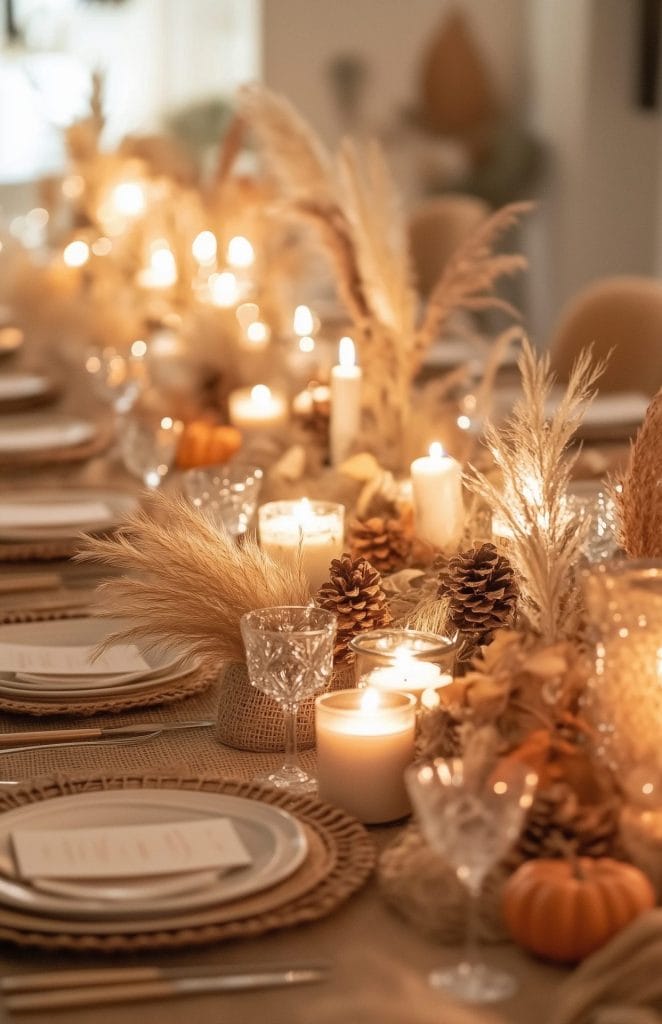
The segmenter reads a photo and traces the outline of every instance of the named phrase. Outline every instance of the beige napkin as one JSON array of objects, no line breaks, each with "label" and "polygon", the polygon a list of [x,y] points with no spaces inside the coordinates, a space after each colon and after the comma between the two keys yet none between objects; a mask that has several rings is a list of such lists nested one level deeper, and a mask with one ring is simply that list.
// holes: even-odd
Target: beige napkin
[{"label": "beige napkin", "polygon": [[656,908],[639,918],[602,948],[586,959],[559,989],[557,1001],[547,1024],[662,1024],[662,908]]}]

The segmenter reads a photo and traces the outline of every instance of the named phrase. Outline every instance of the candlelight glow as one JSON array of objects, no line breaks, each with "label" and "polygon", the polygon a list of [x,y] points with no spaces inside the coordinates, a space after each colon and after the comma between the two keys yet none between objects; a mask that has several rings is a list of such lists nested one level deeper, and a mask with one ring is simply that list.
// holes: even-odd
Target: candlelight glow
[{"label": "candlelight glow", "polygon": [[339,344],[339,365],[344,368],[350,368],[355,366],[356,360],[355,346],[353,341],[350,337],[346,336],[340,339]]},{"label": "candlelight glow", "polygon": [[259,384],[252,387],[250,394],[251,394],[251,400],[258,406],[264,408],[268,407],[272,397],[270,388],[267,385]]},{"label": "candlelight glow", "polygon": [[249,324],[246,329],[246,339],[257,346],[266,345],[270,337],[270,329],[264,322],[257,320]]},{"label": "candlelight glow", "polygon": [[66,265],[73,268],[77,268],[82,266],[88,261],[90,254],[89,246],[83,240],[75,240],[68,244],[63,251],[63,259]]},{"label": "candlelight glow", "polygon": [[442,444],[436,441],[430,444],[429,449],[429,456],[432,460],[439,461],[444,457],[445,453]]},{"label": "candlelight glow", "polygon": [[239,291],[237,279],[233,273],[228,270],[218,274],[212,274],[209,279],[210,296],[213,304],[223,308],[228,308],[236,304],[239,297]]},{"label": "candlelight glow", "polygon": [[360,707],[363,712],[371,713],[376,711],[380,707],[381,701],[379,691],[374,688],[368,687],[363,694],[360,701]]},{"label": "candlelight glow", "polygon": [[175,257],[173,253],[166,242],[160,240],[152,244],[150,254],[148,267],[141,271],[139,277],[140,284],[149,288],[169,288],[177,282],[177,267]]},{"label": "candlelight glow", "polygon": [[132,343],[130,351],[131,351],[131,355],[135,358],[142,358],[146,355],[147,351],[147,345],[145,341],[141,339],[137,339]]},{"label": "candlelight glow", "polygon": [[296,307],[293,318],[293,332],[300,337],[311,335],[314,329],[314,321],[312,313],[309,307],[305,305],[300,305]]},{"label": "candlelight glow", "polygon": [[91,248],[93,253],[98,256],[104,256],[109,254],[112,250],[112,243],[110,239],[104,236],[100,236],[92,245]]},{"label": "candlelight glow", "polygon": [[145,195],[143,187],[137,182],[123,182],[115,186],[112,192],[112,201],[116,211],[122,216],[129,218],[134,218],[140,216],[145,210]]},{"label": "candlelight glow", "polygon": [[462,414],[457,417],[457,425],[460,429],[465,430],[469,430],[471,426],[471,420],[466,414]]},{"label": "candlelight glow", "polygon": [[303,497],[294,508],[294,517],[300,529],[302,530],[311,526],[314,518],[313,510],[309,498]]},{"label": "candlelight glow", "polygon": [[215,261],[217,253],[217,239],[210,230],[206,230],[199,233],[192,242],[192,254],[195,260],[201,265],[213,263]]},{"label": "candlelight glow", "polygon": [[315,349],[315,341],[313,337],[305,335],[299,339],[299,348],[301,352],[307,354],[313,352]]},{"label": "candlelight glow", "polygon": [[235,236],[230,241],[227,250],[227,261],[230,266],[237,269],[245,269],[251,266],[254,262],[255,257],[253,248],[248,239],[242,236]]},{"label": "candlelight glow", "polygon": [[162,429],[168,430],[173,428],[174,422],[172,418],[168,416],[162,418],[160,424]]}]

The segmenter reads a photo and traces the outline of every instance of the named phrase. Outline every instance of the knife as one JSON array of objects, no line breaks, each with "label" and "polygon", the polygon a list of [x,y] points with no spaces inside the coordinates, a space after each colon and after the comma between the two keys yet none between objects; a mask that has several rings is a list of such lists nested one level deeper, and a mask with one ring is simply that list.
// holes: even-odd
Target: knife
[{"label": "knife", "polygon": [[84,741],[152,735],[157,736],[166,731],[210,727],[216,724],[214,720],[199,720],[170,723],[140,723],[108,728],[101,727],[52,730],[44,730],[4,733],[0,735],[0,752],[5,748],[13,748],[20,744],[38,744],[73,743]]},{"label": "knife", "polygon": [[68,989],[55,989],[9,995],[4,1000],[7,1009],[14,1012],[37,1010],[48,1010],[138,1001],[217,992],[235,992],[274,987],[286,987],[323,981],[327,976],[327,971],[317,968],[295,969],[227,974],[215,974],[202,977],[167,978],[130,984],[92,985]]}]

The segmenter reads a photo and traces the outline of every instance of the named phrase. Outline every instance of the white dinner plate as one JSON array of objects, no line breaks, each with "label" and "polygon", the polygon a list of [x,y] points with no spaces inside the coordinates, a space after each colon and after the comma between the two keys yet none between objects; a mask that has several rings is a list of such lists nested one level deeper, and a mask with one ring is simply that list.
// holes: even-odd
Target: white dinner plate
[{"label": "white dinner plate", "polygon": [[97,427],[92,422],[71,417],[44,414],[38,415],[4,416],[0,426],[0,453],[14,454],[38,452],[44,450],[76,447],[92,440],[97,435]]},{"label": "white dinner plate", "polygon": [[37,398],[51,391],[53,385],[50,379],[42,375],[37,374],[16,372],[12,373],[0,374],[0,405],[4,402],[12,402],[23,399]]},{"label": "white dinner plate", "polygon": [[45,488],[24,488],[10,491],[4,491],[0,497],[0,541],[38,541],[61,540],[77,537],[82,533],[92,534],[106,532],[116,528],[125,517],[136,511],[139,506],[139,496],[127,492],[108,489],[78,488],[61,491]]},{"label": "white dinner plate", "polygon": [[[150,918],[155,918],[155,927],[162,916],[208,908],[259,892],[280,882],[294,873],[304,860],[307,852],[307,841],[302,825],[291,815],[277,807],[254,800],[200,791],[155,789],[110,790],[59,797],[9,810],[0,817],[0,862],[12,861],[11,834],[12,830],[98,828],[145,824],[182,823],[217,816],[230,819],[251,858],[251,865],[210,878],[209,883],[192,891],[163,894],[150,899],[122,899],[116,903],[108,899],[109,879],[74,883],[67,880],[68,896],[45,892],[23,881],[0,877],[0,904],[34,915],[37,928],[39,915],[55,915],[63,919],[111,922],[123,931],[144,931]],[[79,890],[74,898],[71,885]]]}]

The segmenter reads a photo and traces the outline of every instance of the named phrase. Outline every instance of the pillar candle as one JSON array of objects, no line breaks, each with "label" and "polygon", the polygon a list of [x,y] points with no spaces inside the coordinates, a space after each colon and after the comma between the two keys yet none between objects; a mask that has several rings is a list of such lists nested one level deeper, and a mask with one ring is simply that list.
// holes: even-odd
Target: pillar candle
[{"label": "pillar candle", "polygon": [[416,459],[411,466],[411,472],[416,530],[417,536],[443,550],[452,550],[461,539],[464,517],[462,490],[462,469],[457,461],[444,453],[441,444],[434,442],[430,447],[429,456]]},{"label": "pillar candle", "polygon": [[302,569],[309,582],[311,593],[315,593],[328,577],[330,562],[342,554],[344,535],[344,505],[327,502],[311,502],[304,498],[300,501],[277,501],[264,504],[258,511],[258,528],[261,549],[281,564],[296,566],[301,559]]},{"label": "pillar candle", "polygon": [[251,388],[238,389],[230,393],[228,401],[230,422],[245,433],[267,432],[282,426],[287,419],[287,404],[283,395],[278,392],[273,392],[265,385],[259,384]]},{"label": "pillar candle", "polygon": [[316,699],[317,774],[320,799],[342,808],[365,824],[375,824],[398,820],[410,812],[410,807],[404,783],[404,769],[414,760],[415,698],[407,694],[392,692],[386,693],[369,688],[332,692]]},{"label": "pillar candle", "polygon": [[355,348],[351,337],[342,337],[339,344],[339,363],[331,369],[331,398],[330,443],[331,463],[335,466],[347,458],[359,433],[361,421],[361,395],[362,373],[360,368],[355,365]]}]

